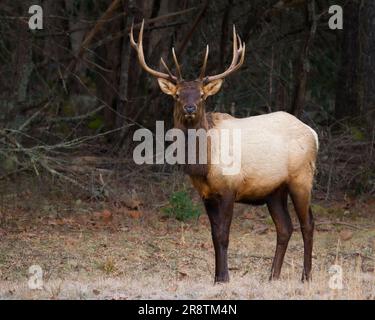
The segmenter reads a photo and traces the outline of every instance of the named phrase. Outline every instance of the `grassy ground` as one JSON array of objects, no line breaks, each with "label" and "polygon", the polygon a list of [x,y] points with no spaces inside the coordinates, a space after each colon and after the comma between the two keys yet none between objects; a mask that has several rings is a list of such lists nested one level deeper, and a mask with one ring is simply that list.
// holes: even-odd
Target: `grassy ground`
[{"label": "grassy ground", "polygon": [[[133,199],[134,204],[95,202],[63,196],[47,199],[42,196],[36,202],[34,192],[19,193],[15,196],[7,195],[3,197],[1,208],[2,217],[0,231],[0,299],[145,299],[314,299],[375,299],[375,207],[372,199],[343,199],[329,202],[315,199],[313,207],[316,219],[316,228],[313,261],[313,282],[301,283],[303,244],[294,212],[292,212],[295,228],[285,259],[281,281],[268,282],[276,238],[275,229],[265,208],[237,205],[231,232],[229,255],[231,283],[223,285],[213,285],[214,261],[209,224],[205,214],[197,220],[183,223],[163,216],[160,210],[162,200],[149,201],[161,191],[155,190],[140,196],[141,200]],[[39,290],[31,290],[28,286],[29,275],[28,270],[31,265],[40,265],[43,270],[44,286]],[[329,284],[331,275],[328,268],[335,264],[341,265],[343,273],[343,290],[331,290]]]}]

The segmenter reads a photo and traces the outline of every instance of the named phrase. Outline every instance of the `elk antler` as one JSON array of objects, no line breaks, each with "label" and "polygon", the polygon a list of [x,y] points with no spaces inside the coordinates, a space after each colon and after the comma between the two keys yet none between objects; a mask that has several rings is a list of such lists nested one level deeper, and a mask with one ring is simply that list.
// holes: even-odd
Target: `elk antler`
[{"label": "elk antler", "polygon": [[174,49],[172,49],[173,58],[176,66],[177,74],[178,72],[178,77],[174,76],[171,72],[162,58],[161,57],[161,62],[165,69],[167,70],[168,74],[154,70],[148,66],[145,60],[143,48],[143,41],[144,23],[143,19],[141,27],[138,38],[138,43],[135,42],[134,37],[133,31],[134,27],[134,23],[132,24],[131,29],[129,36],[132,47],[137,51],[138,57],[140,64],[145,71],[158,78],[162,78],[175,81],[177,82],[182,81],[181,69],[178,62]]},{"label": "elk antler", "polygon": [[200,79],[207,83],[218,79],[222,79],[226,77],[237,70],[241,67],[244,61],[245,55],[245,45],[239,36],[236,32],[235,26],[233,24],[233,56],[231,64],[227,70],[222,73],[217,75],[204,77],[206,69],[209,50],[209,47],[207,46],[204,60],[203,65],[200,76]]},{"label": "elk antler", "polygon": [[209,45],[206,46],[206,51],[204,60],[200,75],[199,79],[202,80],[204,79],[202,78],[204,78],[207,65],[208,56],[209,52]]}]

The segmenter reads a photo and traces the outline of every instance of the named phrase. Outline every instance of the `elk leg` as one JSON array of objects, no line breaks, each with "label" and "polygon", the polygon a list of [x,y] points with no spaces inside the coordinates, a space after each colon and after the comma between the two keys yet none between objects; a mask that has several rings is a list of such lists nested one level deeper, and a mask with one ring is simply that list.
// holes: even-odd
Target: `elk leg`
[{"label": "elk leg", "polygon": [[229,282],[229,276],[227,258],[227,252],[229,241],[229,235],[231,222],[233,214],[233,208],[234,200],[233,196],[219,196],[205,199],[204,198],[204,203],[211,225],[211,230],[215,253],[215,283],[222,282]]},{"label": "elk leg", "polygon": [[300,185],[291,189],[291,196],[294,206],[296,212],[300,223],[302,235],[304,243],[304,267],[302,277],[302,281],[307,280],[307,281],[311,280],[312,258],[313,239],[314,223],[313,217],[310,206],[311,190],[310,188],[303,187]]},{"label": "elk leg", "polygon": [[277,241],[275,253],[271,270],[270,280],[277,279],[280,277],[281,269],[283,262],[288,243],[293,231],[293,227],[291,219],[288,211],[287,204],[287,199],[288,193],[285,187],[279,189],[271,196],[267,202],[267,206],[276,227],[277,235]]}]

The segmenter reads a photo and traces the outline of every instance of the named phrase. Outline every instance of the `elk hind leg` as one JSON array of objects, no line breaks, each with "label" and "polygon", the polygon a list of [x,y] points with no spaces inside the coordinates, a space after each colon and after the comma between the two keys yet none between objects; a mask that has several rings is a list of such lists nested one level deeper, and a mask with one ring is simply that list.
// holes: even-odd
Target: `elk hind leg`
[{"label": "elk hind leg", "polygon": [[277,235],[277,241],[276,248],[271,271],[270,280],[277,279],[280,277],[281,270],[288,244],[293,231],[293,227],[291,219],[288,210],[287,205],[288,193],[287,188],[283,186],[274,192],[269,198],[267,202],[267,206],[276,227]]},{"label": "elk hind leg", "polygon": [[312,181],[312,177],[306,179],[301,177],[290,184],[290,193],[295,210],[298,217],[301,228],[302,235],[304,244],[304,264],[302,277],[302,281],[307,280],[307,281],[311,280],[312,258],[313,239],[314,225],[314,221],[310,205],[311,197]]}]

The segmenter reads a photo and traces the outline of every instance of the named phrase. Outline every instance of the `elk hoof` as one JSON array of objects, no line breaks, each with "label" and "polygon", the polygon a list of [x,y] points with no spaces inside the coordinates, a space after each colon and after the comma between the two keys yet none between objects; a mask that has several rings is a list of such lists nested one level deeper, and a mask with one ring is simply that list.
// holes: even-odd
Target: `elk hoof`
[{"label": "elk hoof", "polygon": [[215,276],[215,284],[228,283],[229,281],[229,275],[226,275],[222,276]]},{"label": "elk hoof", "polygon": [[277,275],[271,274],[269,278],[269,281],[279,280],[280,279],[280,275]]},{"label": "elk hoof", "polygon": [[307,281],[305,282],[311,282],[312,278],[311,274],[306,274],[304,271],[302,275],[301,281],[303,282]]}]

